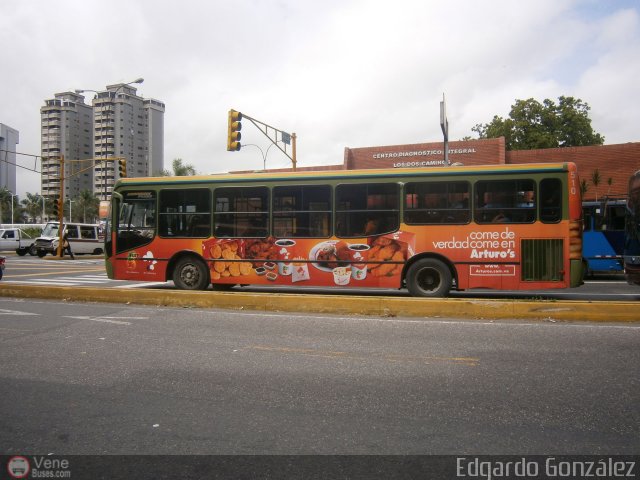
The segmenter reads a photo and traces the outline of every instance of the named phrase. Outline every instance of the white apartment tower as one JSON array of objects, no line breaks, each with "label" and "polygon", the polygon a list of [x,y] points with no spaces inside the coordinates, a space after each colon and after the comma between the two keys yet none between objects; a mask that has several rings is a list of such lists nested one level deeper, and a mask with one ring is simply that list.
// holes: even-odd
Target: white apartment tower
[{"label": "white apartment tower", "polygon": [[107,85],[106,90],[96,92],[91,105],[86,105],[81,93],[57,93],[54,100],[47,100],[41,109],[42,125],[42,194],[53,198],[58,194],[60,183],[60,155],[64,155],[65,174],[64,183],[65,196],[76,197],[82,190],[89,189],[101,200],[108,200],[114,185],[119,176],[118,159],[123,158],[126,162],[126,176],[131,177],[158,175],[164,168],[163,148],[164,140],[164,103],[151,99],[144,99],[136,94],[136,89],[128,84]]},{"label": "white apartment tower", "polygon": [[93,186],[92,157],[92,125],[93,119],[92,108],[84,103],[84,96],[70,92],[56,93],[54,99],[45,100],[45,106],[41,107],[41,149],[42,159],[41,190],[43,197],[56,198],[60,192],[61,159],[64,155],[64,188],[63,197],[74,197],[84,190],[92,190]]},{"label": "white apartment tower", "polygon": [[136,88],[128,84],[108,85],[106,90],[97,93],[93,100],[94,116],[94,149],[95,157],[94,180],[94,193],[102,200],[107,200],[119,175],[117,158],[124,158],[126,162],[126,176],[131,177],[139,177],[159,174],[164,169],[163,148],[163,135],[164,103],[150,99],[144,99],[136,94]]}]

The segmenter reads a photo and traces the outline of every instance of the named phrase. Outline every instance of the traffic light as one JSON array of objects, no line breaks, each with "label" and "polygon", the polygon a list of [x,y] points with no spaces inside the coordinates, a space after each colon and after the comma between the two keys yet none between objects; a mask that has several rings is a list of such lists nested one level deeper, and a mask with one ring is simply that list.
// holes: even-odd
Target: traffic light
[{"label": "traffic light", "polygon": [[122,158],[118,160],[119,176],[121,178],[123,178],[127,176],[126,165],[126,159]]},{"label": "traffic light", "polygon": [[63,199],[61,194],[58,194],[53,200],[53,215],[55,219],[59,219],[61,214],[63,211]]},{"label": "traffic light", "polygon": [[241,123],[242,117],[242,113],[231,109],[228,114],[228,130],[227,151],[239,151],[241,147],[241,135],[240,131],[242,127]]}]

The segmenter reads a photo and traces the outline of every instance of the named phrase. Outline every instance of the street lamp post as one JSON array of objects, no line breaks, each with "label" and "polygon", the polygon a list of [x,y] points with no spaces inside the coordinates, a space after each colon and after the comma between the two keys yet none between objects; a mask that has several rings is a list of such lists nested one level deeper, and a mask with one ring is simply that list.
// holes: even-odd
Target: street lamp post
[{"label": "street lamp post", "polygon": [[13,226],[14,222],[14,203],[13,198],[19,196],[16,194],[11,194],[11,223]]},{"label": "street lamp post", "polygon": [[266,171],[266,160],[268,153],[269,149],[275,144],[271,143],[265,152],[261,147],[255,144],[244,144],[241,146],[245,147],[249,146],[253,146],[259,149],[262,155],[263,159],[263,171]]},{"label": "street lamp post", "polygon": [[[101,115],[101,126],[103,141],[103,166],[102,170],[104,182],[103,200],[107,201],[107,157],[108,157],[106,149],[107,145],[107,137],[105,133],[104,124],[105,118]],[[119,85],[113,93],[114,105],[119,91],[125,87],[134,84],[140,84],[144,82],[144,78],[140,77],[133,81]],[[93,92],[97,94],[101,92],[94,90],[84,89],[76,89],[75,93]],[[114,135],[114,155],[115,153],[115,133]],[[115,178],[115,166],[114,168],[114,180]],[[104,110],[100,113],[104,114]]]},{"label": "street lamp post", "polygon": [[69,198],[69,222],[72,222],[72,204],[73,202],[71,198]]}]

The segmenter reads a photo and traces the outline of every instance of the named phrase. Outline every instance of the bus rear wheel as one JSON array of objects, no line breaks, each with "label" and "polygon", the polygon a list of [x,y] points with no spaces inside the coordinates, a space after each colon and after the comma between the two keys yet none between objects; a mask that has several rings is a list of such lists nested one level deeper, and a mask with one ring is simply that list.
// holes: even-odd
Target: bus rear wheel
[{"label": "bus rear wheel", "polygon": [[439,260],[429,258],[416,261],[409,269],[407,273],[406,280],[408,290],[412,296],[421,297],[443,297],[447,295],[451,288],[452,284],[452,277],[451,272],[445,263]]},{"label": "bus rear wheel", "polygon": [[183,290],[205,290],[209,284],[209,275],[205,264],[201,261],[193,257],[184,257],[178,261],[174,269],[173,276],[174,283],[177,288]]}]

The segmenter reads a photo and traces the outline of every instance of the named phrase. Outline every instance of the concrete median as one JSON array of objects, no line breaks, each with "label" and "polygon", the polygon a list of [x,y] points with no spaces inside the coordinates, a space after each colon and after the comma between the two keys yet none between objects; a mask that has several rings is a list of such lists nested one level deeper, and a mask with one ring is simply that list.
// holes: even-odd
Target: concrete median
[{"label": "concrete median", "polygon": [[384,296],[352,296],[334,295],[197,291],[108,288],[14,285],[7,282],[0,285],[0,296],[6,297],[54,299],[68,301],[116,303],[201,308],[243,309],[252,311],[307,312],[342,315],[363,315],[393,317],[448,318],[459,318],[485,320],[500,319],[521,319],[555,321],[640,322],[636,302],[626,302],[544,301],[513,300],[400,298]]}]

